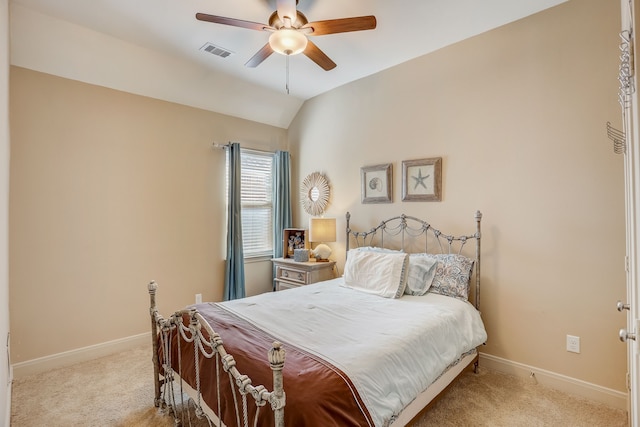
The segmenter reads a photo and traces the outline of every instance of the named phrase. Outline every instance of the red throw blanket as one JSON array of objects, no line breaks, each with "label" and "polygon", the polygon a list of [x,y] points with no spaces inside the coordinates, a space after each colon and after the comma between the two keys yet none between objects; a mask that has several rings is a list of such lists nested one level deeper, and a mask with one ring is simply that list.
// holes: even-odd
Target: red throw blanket
[{"label": "red throw blanket", "polygon": [[[273,390],[273,378],[267,355],[274,341],[282,342],[286,355],[283,373],[283,381],[286,400],[284,411],[285,425],[294,427],[313,426],[373,426],[372,419],[353,384],[345,373],[320,358],[268,334],[244,320],[214,304],[198,304],[197,309],[222,339],[226,351],[235,358],[237,370],[251,378],[253,386],[264,385],[269,391]],[[205,402],[214,412],[218,409],[214,359],[207,359],[200,356],[201,391]],[[227,373],[223,371],[220,363],[220,385],[222,404],[222,420],[228,426],[236,426],[236,416]],[[181,348],[182,378],[196,390],[193,346],[182,341]],[[269,427],[274,425],[273,414],[269,406],[260,410],[258,426]],[[172,340],[172,363],[174,370],[178,373],[178,351],[175,336]],[[256,410],[252,397],[248,396],[250,420],[252,421]],[[162,349],[160,348],[160,359],[162,364]]]}]

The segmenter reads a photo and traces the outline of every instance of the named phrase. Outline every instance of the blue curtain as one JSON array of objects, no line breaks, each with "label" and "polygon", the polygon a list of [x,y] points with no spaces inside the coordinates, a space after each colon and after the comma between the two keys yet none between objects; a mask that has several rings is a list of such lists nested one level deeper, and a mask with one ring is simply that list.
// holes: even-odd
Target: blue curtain
[{"label": "blue curtain", "polygon": [[240,145],[237,143],[231,143],[228,148],[229,164],[229,193],[227,235],[227,254],[225,274],[224,293],[224,300],[231,300],[245,297],[245,278],[242,236],[241,213],[241,160]]},{"label": "blue curtain", "polygon": [[274,208],[274,227],[273,231],[274,251],[274,257],[278,258],[283,256],[283,229],[292,227],[292,214],[291,199],[290,180],[290,154],[286,151],[276,151],[275,155],[274,166],[273,204]]}]

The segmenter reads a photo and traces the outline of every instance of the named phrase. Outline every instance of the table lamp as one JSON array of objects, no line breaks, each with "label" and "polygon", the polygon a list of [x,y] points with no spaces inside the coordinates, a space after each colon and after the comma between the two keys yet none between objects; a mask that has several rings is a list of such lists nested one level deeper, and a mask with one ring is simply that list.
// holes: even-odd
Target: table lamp
[{"label": "table lamp", "polygon": [[336,218],[310,218],[309,223],[309,241],[313,243],[319,243],[312,252],[315,256],[317,262],[324,262],[329,261],[328,259],[331,253],[331,249],[324,243],[329,242],[336,242]]}]

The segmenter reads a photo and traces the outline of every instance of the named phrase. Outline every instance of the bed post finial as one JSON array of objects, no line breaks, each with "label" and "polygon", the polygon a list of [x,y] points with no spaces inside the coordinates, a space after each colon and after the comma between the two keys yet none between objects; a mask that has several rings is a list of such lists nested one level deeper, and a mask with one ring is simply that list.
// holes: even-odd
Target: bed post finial
[{"label": "bed post finial", "polygon": [[151,335],[152,343],[152,356],[154,372],[154,390],[155,392],[154,403],[157,408],[162,404],[161,394],[160,373],[159,365],[158,346],[157,336],[158,338],[158,333],[156,319],[157,313],[156,300],[155,298],[158,285],[153,279],[148,285],[148,290],[150,297],[150,309],[151,327],[152,331]]},{"label": "bed post finial", "polygon": [[350,229],[350,216],[351,218],[350,212],[347,211],[345,217],[346,215],[346,238],[345,257],[346,257],[349,250],[350,234],[351,230]]},{"label": "bed post finial", "polygon": [[273,341],[272,348],[269,352],[268,356],[271,367],[275,370],[282,370],[284,365],[285,357],[285,351],[282,347],[281,343],[277,341]]},{"label": "bed post finial", "polygon": [[284,427],[284,408],[286,400],[283,388],[283,377],[282,370],[284,366],[285,358],[285,352],[280,342],[275,341],[268,353],[268,356],[271,368],[273,372],[273,391],[269,400],[274,412],[276,427]]}]

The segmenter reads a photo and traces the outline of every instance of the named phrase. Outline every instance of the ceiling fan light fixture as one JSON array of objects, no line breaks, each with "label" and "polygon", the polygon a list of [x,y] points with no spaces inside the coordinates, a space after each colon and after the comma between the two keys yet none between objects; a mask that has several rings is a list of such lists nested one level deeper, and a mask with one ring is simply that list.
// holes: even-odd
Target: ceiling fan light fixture
[{"label": "ceiling fan light fixture", "polygon": [[308,40],[306,36],[294,29],[282,28],[272,33],[269,38],[269,44],[274,51],[283,55],[295,55],[304,51],[307,45]]}]

